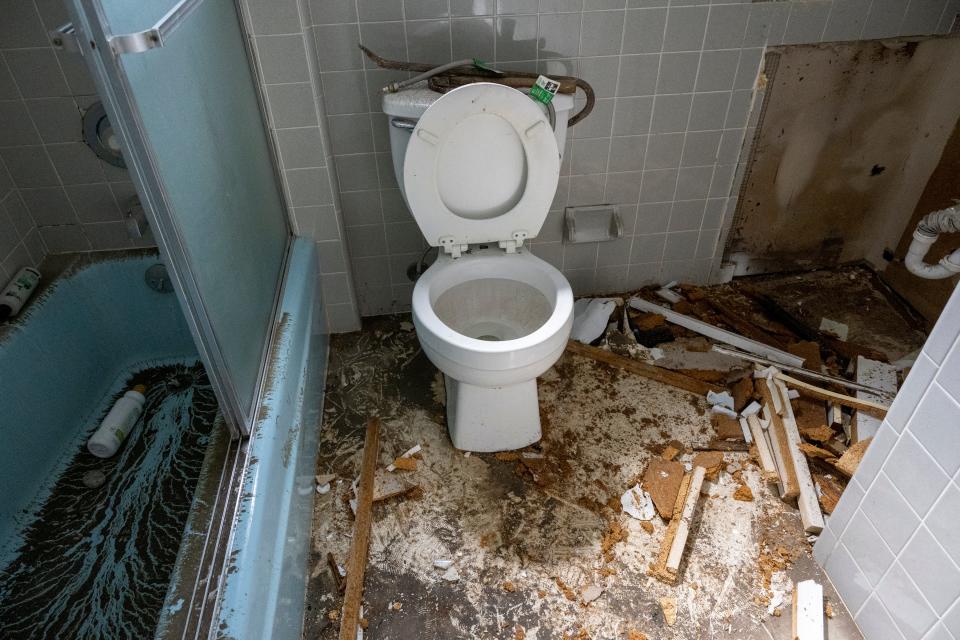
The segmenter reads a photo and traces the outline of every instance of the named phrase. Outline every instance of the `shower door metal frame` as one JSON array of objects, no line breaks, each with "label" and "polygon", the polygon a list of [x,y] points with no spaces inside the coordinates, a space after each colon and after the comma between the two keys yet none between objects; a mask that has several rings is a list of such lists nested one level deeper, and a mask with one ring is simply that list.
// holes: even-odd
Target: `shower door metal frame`
[{"label": "shower door metal frame", "polygon": [[[234,383],[192,269],[189,253],[180,227],[172,213],[173,206],[164,185],[155,155],[134,97],[133,91],[120,60],[120,55],[135,55],[152,47],[129,52],[111,44],[129,38],[129,34],[111,34],[100,0],[67,0],[66,5],[77,34],[80,50],[94,79],[99,96],[107,110],[114,131],[121,141],[128,170],[136,186],[159,248],[168,265],[172,283],[201,358],[204,363],[232,438],[250,435],[260,406],[270,350],[277,330],[276,316],[287,270],[292,234],[287,215],[281,218],[288,235],[270,314],[271,321],[262,347],[256,384],[251,403],[244,403]],[[261,119],[265,125],[262,91],[251,58],[241,10],[233,2],[260,106]],[[166,15],[177,13],[177,23],[189,17],[190,11],[205,0],[183,0]],[[273,145],[268,144],[275,181],[278,175]],[[280,188],[281,202],[286,201]],[[152,27],[143,33],[152,33]],[[164,46],[162,40],[155,46]]]}]

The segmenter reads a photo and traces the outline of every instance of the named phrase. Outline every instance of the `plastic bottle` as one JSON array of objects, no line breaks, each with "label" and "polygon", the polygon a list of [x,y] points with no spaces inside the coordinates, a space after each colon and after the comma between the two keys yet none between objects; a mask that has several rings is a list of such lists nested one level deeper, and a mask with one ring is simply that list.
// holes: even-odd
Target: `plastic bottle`
[{"label": "plastic bottle", "polygon": [[0,322],[16,315],[20,310],[26,301],[36,289],[41,277],[40,272],[30,267],[23,267],[7,285],[0,296]]},{"label": "plastic bottle", "polygon": [[113,406],[101,423],[99,427],[87,443],[87,448],[90,453],[101,458],[108,458],[114,455],[130,432],[143,410],[146,387],[142,385],[137,385],[131,390],[126,392]]}]

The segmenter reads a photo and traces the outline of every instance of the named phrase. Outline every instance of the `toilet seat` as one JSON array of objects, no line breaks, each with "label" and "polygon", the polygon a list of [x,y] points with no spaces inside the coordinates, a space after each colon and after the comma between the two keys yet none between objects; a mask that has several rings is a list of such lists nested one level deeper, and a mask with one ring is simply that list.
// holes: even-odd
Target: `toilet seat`
[{"label": "toilet seat", "polygon": [[516,89],[493,83],[476,83],[460,87],[441,96],[420,117],[408,143],[404,163],[404,191],[410,209],[428,243],[437,246],[456,257],[470,244],[496,242],[509,252],[539,233],[555,194],[559,176],[560,155],[555,136],[546,116],[532,99]]}]

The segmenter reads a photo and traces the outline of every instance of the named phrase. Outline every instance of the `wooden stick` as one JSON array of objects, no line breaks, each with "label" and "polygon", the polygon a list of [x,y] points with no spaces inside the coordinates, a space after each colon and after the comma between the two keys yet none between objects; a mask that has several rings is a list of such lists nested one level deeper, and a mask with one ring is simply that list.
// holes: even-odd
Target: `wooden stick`
[{"label": "wooden stick", "polygon": [[763,429],[758,417],[754,415],[746,417],[757,450],[763,477],[766,482],[770,483],[779,482],[779,476],[772,452],[767,441],[767,436]]},{"label": "wooden stick", "polygon": [[881,418],[885,416],[889,406],[870,400],[856,398],[838,393],[812,385],[779,372],[776,376],[777,380],[784,382],[790,387],[797,389],[801,393],[819,399],[835,402],[842,405],[864,411]]},{"label": "wooden stick", "polygon": [[339,635],[339,640],[356,640],[363,590],[364,576],[368,553],[372,516],[375,476],[379,447],[379,418],[373,417],[367,423],[358,494],[354,533],[347,562],[346,586]]},{"label": "wooden stick", "polygon": [[327,552],[327,562],[334,580],[337,592],[342,593],[345,586],[343,578],[340,573],[340,568],[333,555],[332,552]]},{"label": "wooden stick", "polygon": [[786,385],[779,379],[776,383],[776,389],[781,397],[784,409],[783,423],[787,437],[787,442],[794,467],[799,490],[798,506],[805,532],[811,534],[819,534],[824,527],[824,523],[817,493],[813,483],[806,457],[799,447],[801,440]]},{"label": "wooden stick", "polygon": [[769,421],[768,429],[774,454],[782,485],[781,498],[786,499],[798,498],[800,492],[796,472],[788,443],[786,430],[781,417],[777,411],[774,397],[767,380],[760,380],[760,384],[755,385],[762,395],[765,405],[764,410]]},{"label": "wooden stick", "polygon": [[691,473],[691,478],[688,491],[680,517],[680,521],[666,561],[666,570],[672,574],[677,574],[686,544],[690,527],[699,498],[706,471],[703,467],[697,466]]},{"label": "wooden stick", "polygon": [[749,452],[749,446],[744,442],[729,441],[725,440],[713,439],[706,445],[694,445],[690,448],[694,451],[712,451],[735,452]]},{"label": "wooden stick", "polygon": [[705,395],[709,391],[719,392],[721,388],[689,376],[622,356],[605,350],[571,340],[567,344],[566,351],[579,355],[628,371],[637,375],[679,388],[701,396]]}]

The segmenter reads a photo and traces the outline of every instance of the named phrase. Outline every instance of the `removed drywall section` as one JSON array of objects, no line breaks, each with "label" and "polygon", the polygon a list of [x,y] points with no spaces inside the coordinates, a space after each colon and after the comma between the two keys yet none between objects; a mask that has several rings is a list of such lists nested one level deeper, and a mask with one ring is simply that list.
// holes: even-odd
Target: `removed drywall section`
[{"label": "removed drywall section", "polygon": [[953,37],[791,46],[772,48],[767,57],[767,89],[751,162],[740,198],[726,257],[741,264],[741,272],[769,272],[831,265],[863,258],[881,265],[883,249],[897,241],[938,161],[960,113],[955,94],[960,78],[960,39]]}]

